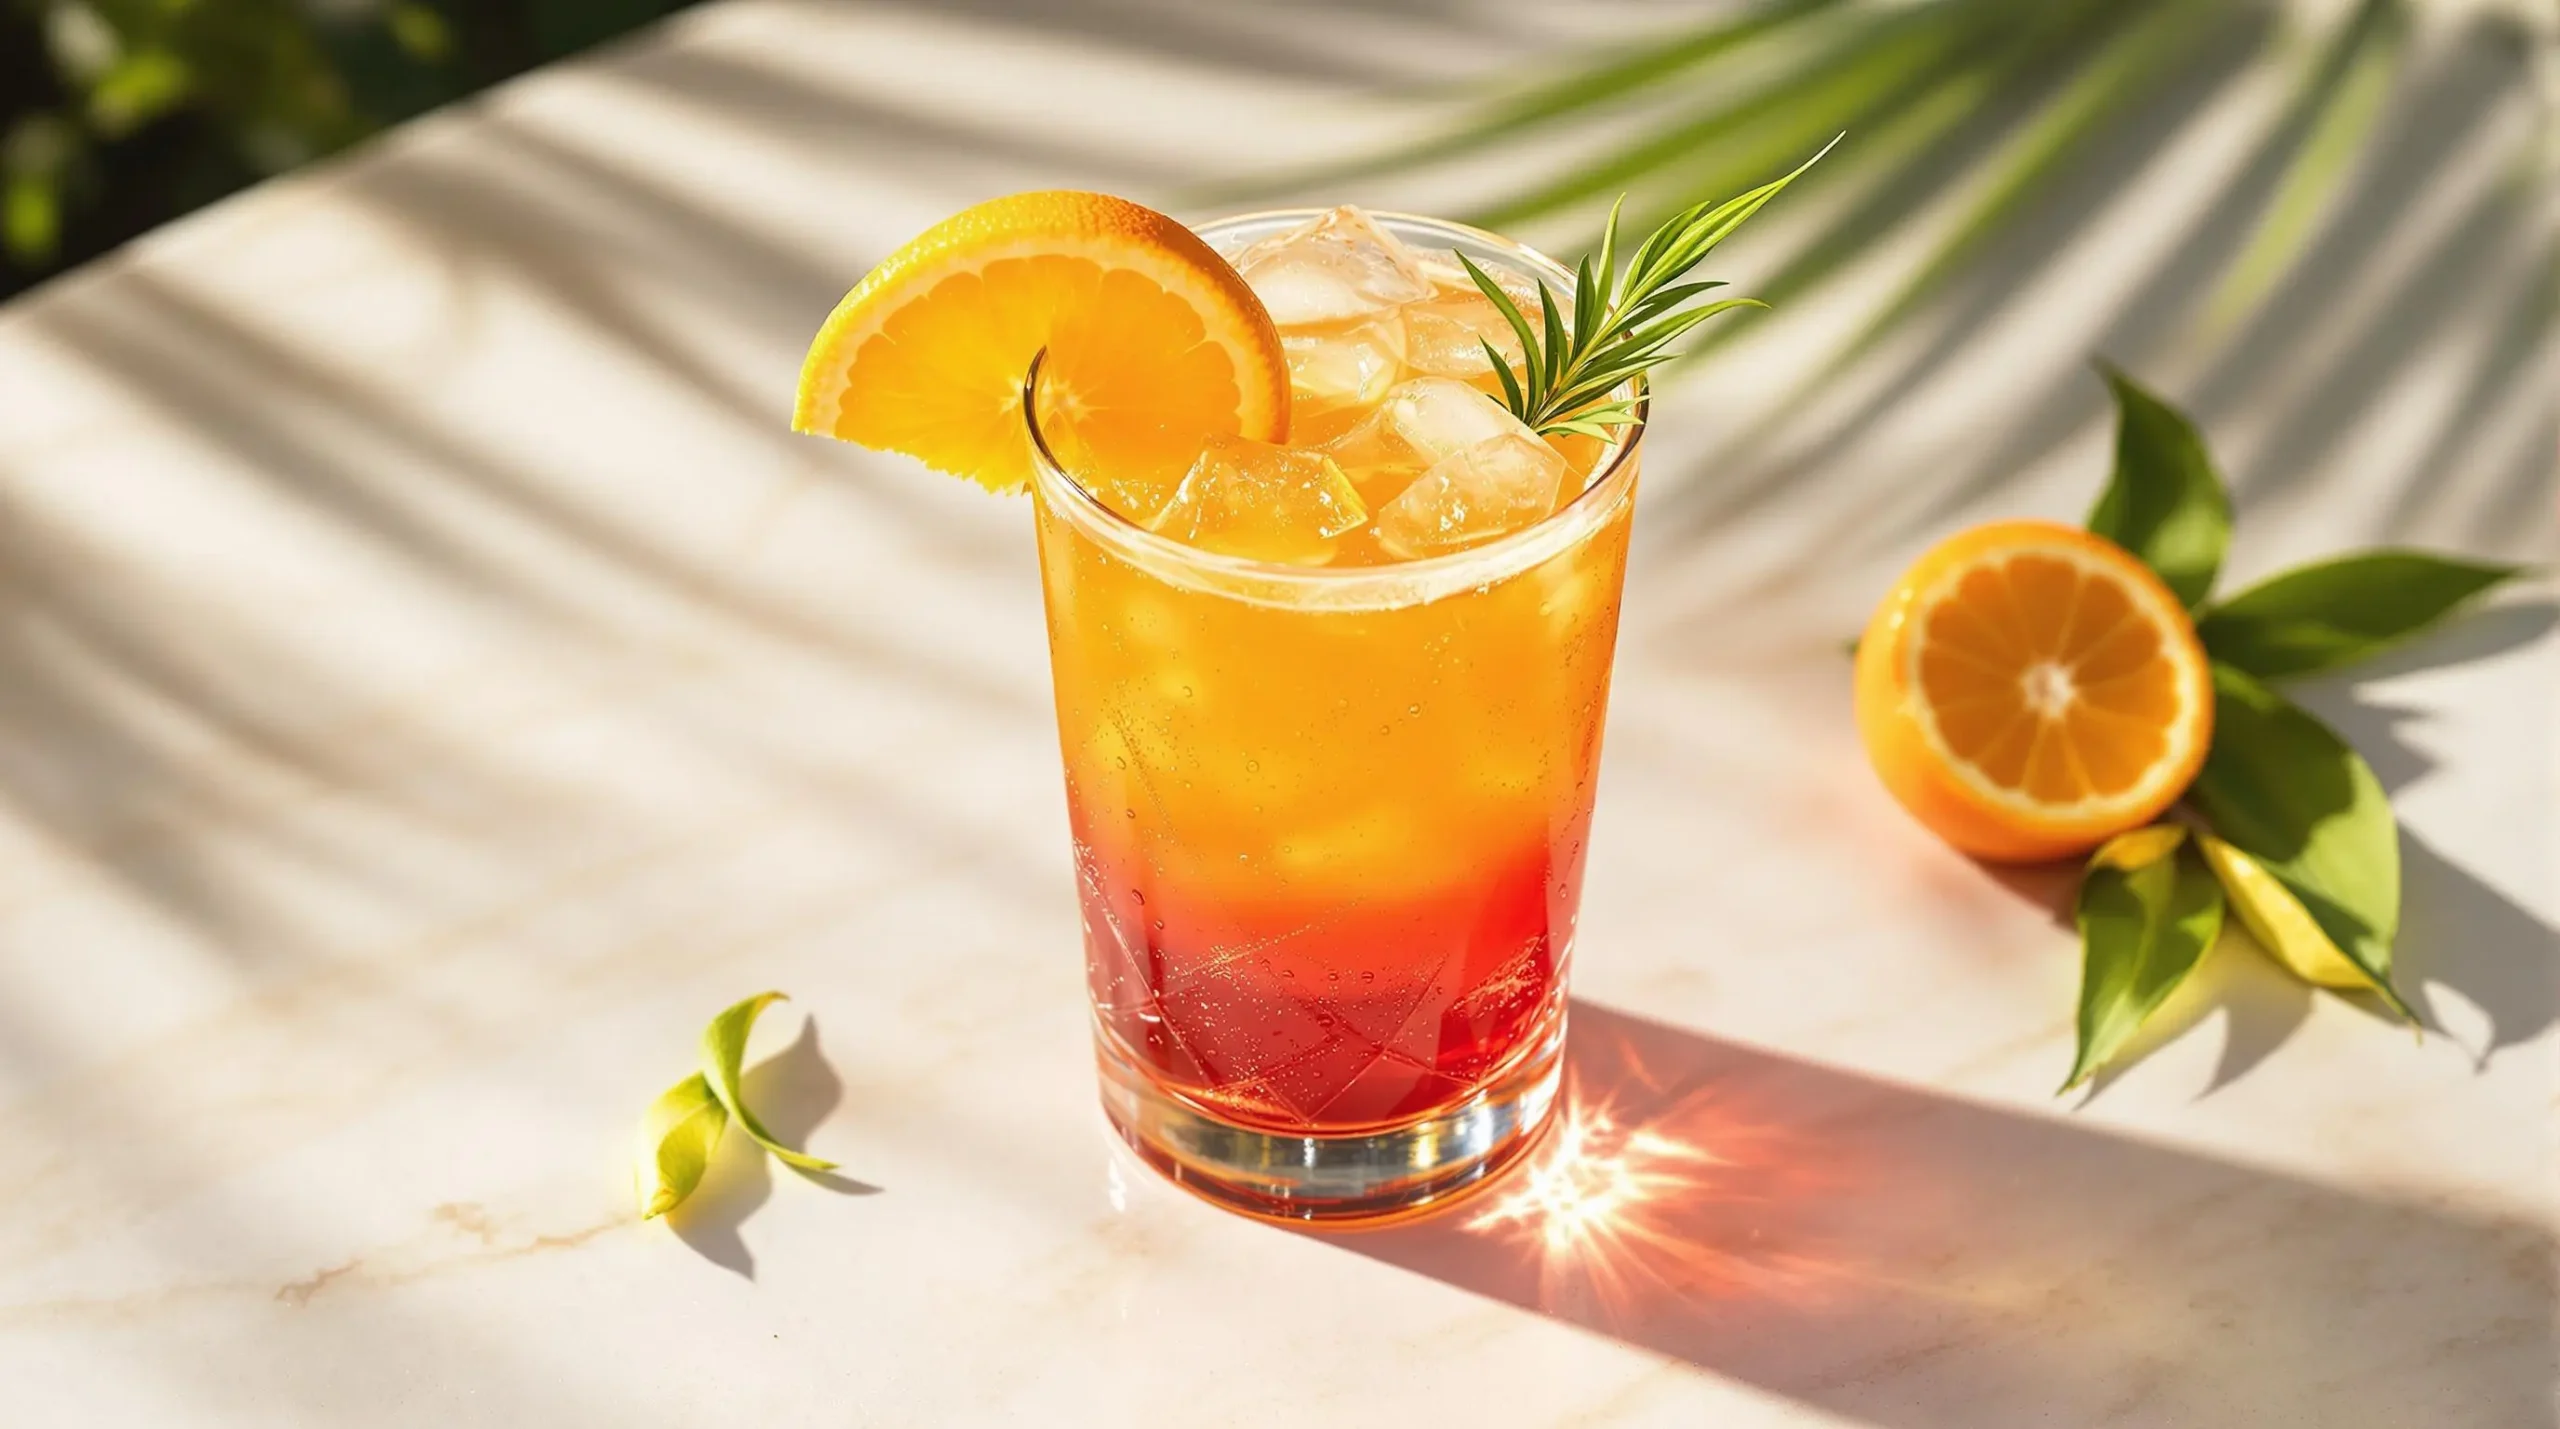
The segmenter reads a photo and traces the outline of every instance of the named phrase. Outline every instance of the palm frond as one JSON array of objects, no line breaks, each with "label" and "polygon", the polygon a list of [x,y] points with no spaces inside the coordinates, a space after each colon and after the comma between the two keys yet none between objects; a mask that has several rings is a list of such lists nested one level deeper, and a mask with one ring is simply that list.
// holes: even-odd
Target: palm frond
[{"label": "palm frond", "polygon": [[2319,51],[2270,143],[2296,143],[2293,159],[2251,239],[2208,304],[2208,321],[2222,327],[2264,298],[2338,190],[2369,138],[2398,69],[2407,16],[2398,0],[2366,0]]},{"label": "palm frond", "polygon": [[[2236,56],[2290,37],[2307,57],[2295,93],[2261,143],[2273,188],[2237,253],[2217,252],[2206,310],[2224,319],[2257,305],[2322,229],[2377,126],[2402,54],[2410,0],[2362,0],[2343,16],[2315,20],[2276,0],[1913,0],[1895,5],[1769,0],[1638,50],[1611,49],[1508,96],[1466,109],[1440,133],[1335,170],[1335,175],[1389,173],[1532,141],[1571,156],[1527,167],[1519,183],[1466,216],[1489,227],[1515,228],[1561,218],[1616,194],[1626,220],[1643,227],[1675,217],[1698,192],[1731,192],[1845,130],[1853,146],[1815,181],[1839,198],[1799,230],[1791,252],[1759,292],[1774,303],[1814,294],[1926,224],[1928,245],[1853,327],[1835,357],[1848,362],[1947,298],[1961,277],[1984,272],[2036,215],[2092,203],[2069,180],[2126,142],[2165,143],[2140,117],[2191,76],[2200,55]],[[1691,349],[1707,351],[1749,328],[1728,322]],[[1580,273],[1569,340],[1587,341]],[[1594,263],[1594,289],[1605,294],[1615,253]],[[1525,314],[1529,337],[1544,337],[1542,314]]]}]

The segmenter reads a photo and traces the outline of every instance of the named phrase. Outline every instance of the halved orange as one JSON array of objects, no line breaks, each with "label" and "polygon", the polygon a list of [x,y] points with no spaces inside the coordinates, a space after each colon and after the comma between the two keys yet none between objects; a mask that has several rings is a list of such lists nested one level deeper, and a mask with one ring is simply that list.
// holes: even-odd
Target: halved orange
[{"label": "halved orange", "polygon": [[793,428],[906,454],[1002,493],[1022,489],[1032,473],[1020,402],[1026,369],[1044,346],[1042,428],[1089,488],[1137,521],[1156,513],[1208,438],[1223,435],[1278,442],[1287,430],[1289,390],[1285,357],[1268,314],[1234,269],[1178,221],[1108,195],[1060,191],[1019,194],[977,205],[938,224],[881,263],[840,302],[814,339],[803,364]]},{"label": "halved orange", "polygon": [[1856,682],[1857,721],[1871,760],[1887,788],[1922,824],[1961,850],[1995,861],[2030,861],[2074,855],[2155,818],[2184,792],[2204,760],[2211,733],[2212,699],[2207,660],[2186,610],[2161,580],[2129,552],[2085,531],[2051,523],[2017,520],[1978,527],[1931,548],[1905,573],[1877,610],[1859,646]]}]

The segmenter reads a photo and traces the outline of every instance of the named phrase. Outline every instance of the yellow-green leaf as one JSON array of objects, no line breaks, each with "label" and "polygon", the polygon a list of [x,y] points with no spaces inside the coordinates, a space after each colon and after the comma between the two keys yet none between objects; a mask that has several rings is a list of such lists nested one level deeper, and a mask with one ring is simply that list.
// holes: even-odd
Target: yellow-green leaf
[{"label": "yellow-green leaf", "polygon": [[2340,952],[2368,975],[2378,996],[2413,1023],[2417,1018],[2391,984],[2392,947],[2400,912],[2400,871],[2396,824],[2386,794],[2366,761],[2321,721],[2248,675],[2218,661],[2214,663],[2215,711],[2211,749],[2187,799],[2215,834],[2245,852],[2294,897]]},{"label": "yellow-green leaf", "polygon": [[725,1130],[728,1117],[723,1105],[700,1073],[686,1077],[659,1096],[644,1117],[636,1178],[644,1221],[658,1216],[676,1207],[698,1187]]},{"label": "yellow-green leaf", "polygon": [[2174,852],[2189,834],[2182,824],[2164,823],[2131,830],[2113,837],[2091,855],[2091,866],[2106,866],[2129,872],[2154,863]]},{"label": "yellow-green leaf", "polygon": [[2371,977],[2343,954],[2298,899],[2250,856],[2212,833],[2199,834],[2200,849],[2226,892],[2230,907],[2263,950],[2302,979],[2323,987],[2379,990]]},{"label": "yellow-green leaf", "polygon": [[61,229],[61,195],[58,181],[51,174],[14,174],[0,180],[0,249],[13,259],[31,265],[49,261],[58,249]]},{"label": "yellow-green leaf", "polygon": [[165,49],[142,49],[126,54],[94,84],[87,97],[91,120],[105,135],[122,136],[180,106],[193,92],[194,76],[185,58]]},{"label": "yellow-green leaf", "polygon": [[2083,942],[2084,970],[2077,1024],[2078,1044],[2073,1067],[2061,1090],[2068,1092],[2121,1052],[2136,1031],[2198,963],[2219,934],[2224,910],[2222,889],[2179,827],[2166,826],[2136,830],[2113,839],[2092,857],[2078,894],[2076,918]]},{"label": "yellow-green leaf", "polygon": [[702,1042],[702,1073],[726,1110],[752,1138],[786,1164],[805,1171],[832,1171],[836,1163],[784,1146],[777,1141],[744,1104],[740,1090],[744,1057],[749,1035],[758,1016],[771,1003],[785,999],[785,993],[770,991],[745,999],[720,1013],[706,1028]]},{"label": "yellow-green leaf", "polygon": [[432,63],[444,61],[454,51],[451,30],[441,14],[429,5],[412,1],[395,4],[385,14],[386,26],[400,47],[415,58]]}]

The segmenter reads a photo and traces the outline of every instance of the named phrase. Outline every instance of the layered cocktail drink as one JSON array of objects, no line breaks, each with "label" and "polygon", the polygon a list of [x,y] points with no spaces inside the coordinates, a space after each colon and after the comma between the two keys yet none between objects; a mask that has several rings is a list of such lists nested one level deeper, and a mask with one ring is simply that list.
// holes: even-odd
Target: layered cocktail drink
[{"label": "layered cocktail drink", "polygon": [[1187,466],[1153,469],[1069,442],[1035,368],[1030,393],[1039,544],[1087,962],[1108,1113],[1141,1155],[1184,1184],[1249,1211],[1312,1219],[1372,1216],[1427,1202],[1486,1176],[1527,1146],[1554,1098],[1642,426],[1541,437],[1504,407],[1494,360],[1521,361],[1520,338],[1454,257],[1463,253],[1536,315],[1538,283],[1572,293],[1572,277],[1525,248],[1456,224],[1338,210],[1239,217],[1199,230],[1260,296],[1286,349],[1291,388],[1286,442],[1215,438]]}]

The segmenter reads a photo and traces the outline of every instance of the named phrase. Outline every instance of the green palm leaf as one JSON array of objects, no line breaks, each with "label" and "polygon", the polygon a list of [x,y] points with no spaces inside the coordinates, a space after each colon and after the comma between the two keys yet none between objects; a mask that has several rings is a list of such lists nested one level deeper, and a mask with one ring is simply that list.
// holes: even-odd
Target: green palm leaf
[{"label": "green palm leaf", "polygon": [[[2251,169],[2272,184],[2263,202],[2242,193],[2232,201],[2256,208],[2237,251],[2217,252],[2201,286],[2209,315],[2221,321],[2256,306],[2334,217],[2335,199],[2373,137],[2401,55],[2410,0],[2364,0],[2335,16],[2262,0],[1913,0],[1895,5],[1769,0],[1637,49],[1613,48],[1463,111],[1440,130],[1399,148],[1284,181],[1392,173],[1531,141],[1570,156],[1525,167],[1517,183],[1467,216],[1488,226],[1516,228],[1582,211],[1615,193],[1639,227],[1669,218],[1695,193],[1734,192],[1845,130],[1850,146],[1813,183],[1840,197],[1800,223],[1784,264],[1760,289],[1774,303],[1813,294],[1921,224],[1930,235],[1916,261],[1849,328],[1835,361],[1852,361],[1942,302],[1968,276],[1989,271],[2024,225],[2068,202],[2076,222],[2095,210],[2068,182],[2100,161],[2121,169],[2125,144],[2163,148],[2168,131],[2136,120],[2193,76],[2200,55],[2240,60],[2252,52],[2303,54],[2295,94],[2265,126]],[[1732,339],[1748,325],[1727,323],[1690,349],[1691,356]]]}]

